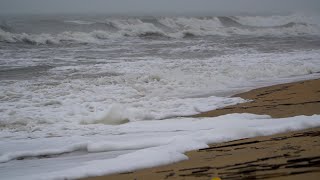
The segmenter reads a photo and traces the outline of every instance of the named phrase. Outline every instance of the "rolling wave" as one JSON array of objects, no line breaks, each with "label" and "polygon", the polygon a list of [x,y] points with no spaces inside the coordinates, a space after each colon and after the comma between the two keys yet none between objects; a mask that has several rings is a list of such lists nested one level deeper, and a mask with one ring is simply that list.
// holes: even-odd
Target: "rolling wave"
[{"label": "rolling wave", "polygon": [[[47,33],[34,34],[22,33],[14,33],[3,25],[0,26],[0,42],[11,43],[24,43],[36,45],[41,44],[77,43],[103,43],[103,40],[108,39],[131,37],[150,38],[187,38],[201,36],[230,36],[234,35],[273,36],[277,36],[288,35],[292,36],[299,35],[320,35],[320,26],[312,21],[312,19],[295,15],[290,16],[271,16],[267,17],[257,16],[231,16],[209,17],[162,17],[154,18],[110,18],[100,22],[77,20],[73,20],[63,21],[63,23],[74,24],[78,26],[88,26],[94,28],[89,32],[81,32],[78,27],[71,31],[63,31],[57,34]],[[94,29],[99,26],[99,29]]]}]

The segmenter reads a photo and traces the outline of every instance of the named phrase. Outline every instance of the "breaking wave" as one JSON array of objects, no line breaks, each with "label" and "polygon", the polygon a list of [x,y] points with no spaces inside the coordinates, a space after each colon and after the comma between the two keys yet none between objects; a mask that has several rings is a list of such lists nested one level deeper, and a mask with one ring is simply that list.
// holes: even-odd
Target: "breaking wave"
[{"label": "breaking wave", "polygon": [[312,17],[308,17],[296,15],[290,16],[232,16],[210,17],[179,17],[137,18],[111,18],[107,19],[102,22],[98,22],[78,20],[63,21],[63,23],[72,24],[79,26],[87,26],[95,28],[102,24],[98,29],[93,29],[89,32],[82,32],[77,29],[64,31],[56,34],[48,33],[33,34],[21,33],[14,33],[5,26],[0,25],[0,42],[12,43],[43,44],[76,43],[103,43],[103,40],[108,39],[132,37],[149,38],[187,38],[201,36],[230,36],[235,35],[274,36],[282,36],[288,35],[292,36],[299,35],[320,35],[319,23],[315,21]]}]

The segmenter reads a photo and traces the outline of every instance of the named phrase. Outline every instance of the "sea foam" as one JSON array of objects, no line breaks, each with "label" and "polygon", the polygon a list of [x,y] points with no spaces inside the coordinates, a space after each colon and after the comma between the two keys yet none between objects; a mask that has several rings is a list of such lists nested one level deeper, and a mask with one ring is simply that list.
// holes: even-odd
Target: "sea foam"
[{"label": "sea foam", "polygon": [[[108,136],[92,135],[81,136],[84,127],[78,127],[76,131],[72,130],[73,135],[69,137],[54,137],[50,139],[38,139],[2,141],[0,144],[2,148],[0,157],[2,164],[0,171],[2,178],[9,179],[52,179],[81,178],[85,177],[132,171],[139,169],[163,165],[189,159],[183,154],[187,151],[208,147],[208,143],[217,143],[239,139],[291,131],[320,126],[320,115],[290,117],[292,118],[273,119],[268,116],[263,115],[243,114],[230,114],[228,115],[212,118],[202,118],[198,119],[188,118],[183,118],[159,121],[135,122],[120,125],[117,129],[113,129]],[[110,131],[109,126],[101,127],[100,125],[99,130]],[[94,129],[92,125],[91,131],[96,131],[99,129]],[[24,151],[17,151],[17,149],[24,149]],[[54,160],[54,167],[51,165]],[[18,161],[13,161],[16,159],[21,159]],[[115,154],[110,156],[111,153]]]}]

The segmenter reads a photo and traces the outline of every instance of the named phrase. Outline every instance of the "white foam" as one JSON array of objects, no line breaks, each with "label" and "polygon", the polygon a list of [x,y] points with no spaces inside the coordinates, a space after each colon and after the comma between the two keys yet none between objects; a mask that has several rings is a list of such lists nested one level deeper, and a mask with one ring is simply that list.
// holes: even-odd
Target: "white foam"
[{"label": "white foam", "polygon": [[[68,127],[81,122],[85,124],[97,123],[112,124],[121,124],[129,121],[152,120],[190,115],[245,101],[239,98],[215,97],[220,93],[232,92],[241,89],[248,89],[260,85],[285,82],[305,76],[310,78],[320,72],[319,50],[307,51],[309,52],[271,53],[257,53],[228,55],[198,60],[194,59],[164,59],[152,57],[144,57],[148,60],[130,62],[122,61],[118,63],[69,66],[53,68],[49,72],[52,79],[40,78],[36,80],[16,81],[0,87],[2,94],[0,108],[2,112],[0,129],[15,129],[15,131],[37,131],[41,132],[42,126],[55,123],[62,123]],[[91,75],[102,74],[108,71],[110,75],[94,78],[84,78]],[[67,76],[72,78],[63,80]]]},{"label": "white foam", "polygon": [[65,42],[73,43],[71,42],[80,43],[86,43],[101,44],[103,39],[116,38],[120,36],[117,34],[113,34],[109,32],[105,31],[97,30],[87,33],[83,32],[68,32],[70,31],[60,33],[60,34],[55,35],[49,34],[30,34],[22,33],[20,34],[2,31],[0,28],[0,41],[12,43],[17,42],[23,42],[25,43],[38,45],[45,44],[57,44]]},{"label": "white foam", "polygon": [[223,26],[217,18],[205,18],[201,19],[195,18],[186,18],[181,17],[177,18],[165,18],[159,19],[160,23],[175,30],[175,32],[170,34],[169,36],[174,37],[184,37],[184,35],[188,35],[188,34],[196,36],[217,35],[221,35],[225,36],[228,35]]},{"label": "white foam", "polygon": [[[286,16],[246,16],[224,17],[235,22],[239,26],[227,26],[223,25],[218,17],[203,18],[187,17],[173,17],[157,18],[151,19],[155,22],[148,22],[138,18],[110,18],[105,20],[105,23],[113,26],[117,30],[93,30],[90,32],[72,31],[60,32],[58,35],[45,33],[38,34],[16,33],[6,32],[0,29],[0,41],[12,43],[17,42],[23,42],[31,44],[53,44],[69,42],[70,43],[83,43],[104,44],[104,40],[113,39],[124,38],[128,36],[132,37],[147,36],[161,36],[175,38],[182,38],[189,35],[194,36],[205,36],[216,35],[221,36],[244,35],[248,35],[261,36],[265,35],[276,36],[293,36],[305,34],[306,35],[320,35],[320,23],[317,16],[309,16],[297,14]],[[91,25],[93,22],[78,20],[64,21],[66,22],[81,25]]]},{"label": "white foam", "polygon": [[155,141],[152,139],[145,139],[142,141],[139,140],[135,141],[125,142],[127,143],[119,142],[106,142],[92,143],[88,144],[87,151],[90,152],[99,152],[110,151],[129,150],[133,150],[142,149],[159,146],[162,145],[168,144],[171,142],[167,139],[160,139],[160,138],[156,141]]},{"label": "white foam", "polygon": [[107,113],[90,121],[85,121],[81,122],[84,124],[91,123],[97,123],[114,125],[121,124],[129,122],[129,119],[127,111],[125,107],[119,104],[113,104],[115,105],[111,105],[110,109],[107,112]]},{"label": "white foam", "polygon": [[[66,130],[72,132],[72,136],[61,137],[43,138],[24,140],[9,140],[1,141],[0,145],[1,160],[2,162],[0,172],[5,179],[54,179],[77,178],[132,171],[138,169],[157,166],[188,159],[183,153],[192,150],[202,148],[206,148],[208,143],[215,143],[250,137],[272,134],[320,126],[320,115],[308,116],[299,116],[290,118],[276,119],[272,119],[268,116],[248,114],[230,114],[228,115],[212,118],[203,118],[199,119],[185,118],[158,121],[134,122],[121,125],[116,128],[112,126],[98,126],[94,125],[86,126],[79,126],[74,129]],[[59,153],[82,150],[82,153],[60,154]],[[87,128],[96,133],[89,135]],[[18,157],[26,159],[15,161]],[[46,157],[48,154],[47,158],[39,159],[41,156]],[[24,149],[24,151],[19,151],[19,149]]]},{"label": "white foam", "polygon": [[53,155],[57,155],[65,153],[72,152],[78,150],[86,149],[87,145],[84,143],[80,144],[75,144],[71,146],[62,148],[63,149],[45,149],[41,150],[23,151],[9,152],[0,156],[0,163],[4,163],[9,161],[21,158],[33,158],[40,157],[46,155],[46,156]]}]

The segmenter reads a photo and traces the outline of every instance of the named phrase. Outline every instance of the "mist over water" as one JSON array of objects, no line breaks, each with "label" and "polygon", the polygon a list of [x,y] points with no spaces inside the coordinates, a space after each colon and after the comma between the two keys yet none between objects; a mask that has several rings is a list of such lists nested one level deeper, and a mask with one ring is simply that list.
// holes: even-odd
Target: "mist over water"
[{"label": "mist over water", "polygon": [[89,14],[100,13],[112,15],[116,14],[125,16],[132,15],[159,15],[163,16],[174,15],[200,15],[217,16],[248,14],[264,15],[285,14],[297,12],[316,12],[320,12],[320,4],[318,0],[236,0],[238,1],[230,0],[153,0],[92,0],[89,2],[85,0],[57,0],[53,1],[47,0],[27,0],[23,1],[17,0],[1,0],[0,12],[3,14],[59,14],[63,13],[68,14]]}]

